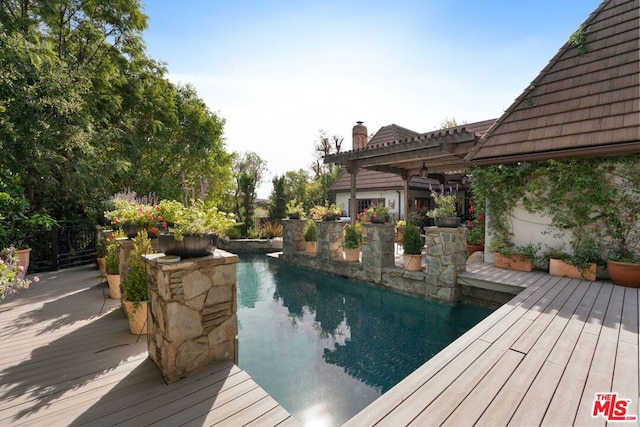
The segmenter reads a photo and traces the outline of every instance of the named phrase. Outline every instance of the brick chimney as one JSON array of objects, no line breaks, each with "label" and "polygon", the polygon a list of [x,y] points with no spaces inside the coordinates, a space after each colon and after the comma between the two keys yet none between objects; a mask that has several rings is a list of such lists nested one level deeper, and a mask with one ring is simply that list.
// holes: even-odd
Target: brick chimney
[{"label": "brick chimney", "polygon": [[367,128],[364,126],[362,121],[357,121],[355,126],[353,128],[352,137],[353,145],[352,150],[358,150],[364,148],[367,143]]}]

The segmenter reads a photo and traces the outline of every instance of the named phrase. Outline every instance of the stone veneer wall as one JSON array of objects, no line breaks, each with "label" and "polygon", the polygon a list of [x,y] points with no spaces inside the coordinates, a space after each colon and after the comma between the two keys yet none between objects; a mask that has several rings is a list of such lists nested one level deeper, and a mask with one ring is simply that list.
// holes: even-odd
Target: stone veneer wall
[{"label": "stone veneer wall", "polygon": [[461,296],[457,283],[457,274],[466,270],[466,228],[441,228],[433,227],[425,228],[426,238],[426,270],[411,272],[395,266],[394,239],[394,225],[364,224],[361,262],[346,262],[342,255],[342,230],[345,224],[337,222],[317,222],[317,242],[318,252],[314,255],[305,253],[303,236],[306,220],[284,220],[283,224],[284,242],[282,257],[284,261],[312,269],[350,278],[356,280],[373,283],[421,297],[427,297],[453,303],[458,302]]},{"label": "stone veneer wall", "polygon": [[166,382],[170,383],[207,367],[219,361],[230,360],[237,364],[238,360],[236,302],[236,265],[239,256],[217,249],[211,256],[183,260],[174,264],[163,264],[156,261],[157,255],[146,255],[148,290],[150,298],[148,328],[148,355],[160,369]]},{"label": "stone veneer wall", "polygon": [[466,228],[451,228],[425,227],[426,236],[425,241],[426,250],[425,261],[427,287],[431,292],[435,291],[435,298],[454,302],[460,300],[460,292],[457,282],[457,274],[466,271]]}]

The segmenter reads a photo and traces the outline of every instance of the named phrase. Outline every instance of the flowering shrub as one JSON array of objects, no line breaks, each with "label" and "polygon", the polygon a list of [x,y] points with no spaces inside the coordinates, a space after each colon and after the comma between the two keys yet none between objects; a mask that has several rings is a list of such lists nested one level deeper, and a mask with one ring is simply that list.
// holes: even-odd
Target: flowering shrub
[{"label": "flowering shrub", "polygon": [[446,191],[443,185],[440,193],[437,193],[430,185],[431,196],[434,200],[437,207],[427,212],[427,216],[434,218],[453,217],[456,213],[456,197],[453,188],[449,188],[449,194],[446,194]]},{"label": "flowering shrub", "polygon": [[483,244],[485,236],[485,216],[483,212],[477,212],[475,202],[470,199],[468,212],[470,217],[474,218],[467,221],[468,232],[467,233],[467,242],[473,244]]},{"label": "flowering shrub", "polygon": [[[18,258],[17,253],[14,247],[10,246],[9,248],[0,251],[0,301],[16,293],[21,289],[28,289],[32,281],[25,277],[26,273],[23,266],[18,266]],[[34,277],[32,282],[38,282],[40,278]]]}]

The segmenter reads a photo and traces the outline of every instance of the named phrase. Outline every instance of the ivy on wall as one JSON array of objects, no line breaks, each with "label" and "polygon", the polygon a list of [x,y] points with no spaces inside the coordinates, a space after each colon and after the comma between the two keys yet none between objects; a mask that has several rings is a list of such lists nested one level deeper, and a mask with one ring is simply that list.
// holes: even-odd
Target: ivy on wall
[{"label": "ivy on wall", "polygon": [[591,158],[575,158],[564,160],[551,160],[543,162],[477,167],[472,169],[474,199],[487,214],[487,226],[493,239],[491,251],[513,246],[510,219],[511,213],[519,201],[529,213],[537,213],[551,218],[554,232],[559,237],[566,232],[571,232],[573,239],[571,243],[573,250],[596,244],[608,243],[609,247],[602,250],[623,258],[637,257],[638,237],[637,225],[640,218],[640,154],[621,157]]}]

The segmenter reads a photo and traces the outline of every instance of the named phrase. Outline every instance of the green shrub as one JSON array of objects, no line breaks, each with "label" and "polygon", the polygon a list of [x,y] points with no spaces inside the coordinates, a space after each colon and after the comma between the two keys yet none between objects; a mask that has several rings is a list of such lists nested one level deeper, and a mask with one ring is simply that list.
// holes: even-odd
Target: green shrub
[{"label": "green shrub", "polygon": [[361,235],[358,230],[356,226],[351,224],[345,226],[344,230],[343,247],[346,249],[355,249],[360,247],[361,239]]},{"label": "green shrub", "polygon": [[405,228],[403,238],[403,249],[405,254],[414,255],[418,255],[422,253],[423,244],[423,240],[418,227],[412,224],[408,224]]},{"label": "green shrub", "polygon": [[305,241],[310,242],[315,242],[316,240],[316,225],[314,221],[312,220],[308,220],[307,223],[305,231],[304,236]]}]

